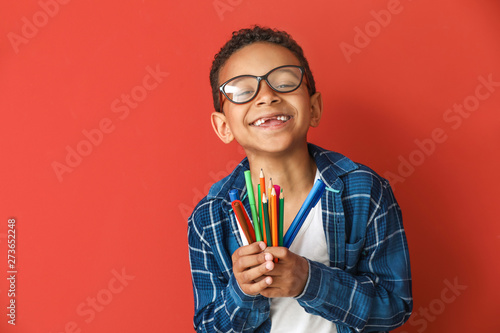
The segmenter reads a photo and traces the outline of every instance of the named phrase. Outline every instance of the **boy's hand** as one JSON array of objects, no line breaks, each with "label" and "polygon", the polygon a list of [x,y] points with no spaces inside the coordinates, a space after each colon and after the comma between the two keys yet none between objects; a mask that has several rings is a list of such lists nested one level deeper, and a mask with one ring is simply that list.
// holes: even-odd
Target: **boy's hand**
[{"label": "boy's hand", "polygon": [[272,253],[266,253],[262,252],[266,249],[266,244],[263,242],[256,242],[249,245],[238,248],[232,255],[233,269],[233,273],[242,291],[248,295],[257,295],[267,288],[274,280],[270,277],[265,277],[264,275],[274,268],[273,257]]},{"label": "boy's hand", "polygon": [[301,294],[303,291],[307,281],[309,273],[309,265],[306,259],[292,252],[287,247],[268,247],[265,252],[272,254],[274,257],[279,259],[279,261],[272,270],[267,272],[265,275],[267,275],[266,280],[272,277],[272,283],[260,292],[264,297],[295,297]]}]

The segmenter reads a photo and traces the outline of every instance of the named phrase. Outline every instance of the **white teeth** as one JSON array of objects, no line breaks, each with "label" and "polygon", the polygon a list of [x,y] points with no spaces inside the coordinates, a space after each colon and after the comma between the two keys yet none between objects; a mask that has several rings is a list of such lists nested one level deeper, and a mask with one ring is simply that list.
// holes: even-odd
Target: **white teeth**
[{"label": "white teeth", "polygon": [[[252,124],[255,126],[259,126],[266,122],[267,121],[263,119],[259,119]],[[277,116],[276,119],[284,122],[290,119],[290,116]],[[269,119],[271,118],[266,118]]]}]

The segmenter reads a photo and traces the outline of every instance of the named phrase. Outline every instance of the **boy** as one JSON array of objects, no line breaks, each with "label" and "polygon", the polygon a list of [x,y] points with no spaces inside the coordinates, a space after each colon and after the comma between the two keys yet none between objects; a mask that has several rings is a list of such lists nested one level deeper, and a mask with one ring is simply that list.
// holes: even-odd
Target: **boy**
[{"label": "boy", "polygon": [[[412,308],[411,280],[408,250],[400,210],[387,181],[365,166],[353,162],[340,154],[322,149],[307,142],[308,129],[319,125],[323,109],[321,94],[316,92],[314,79],[300,47],[287,33],[256,26],[236,32],[215,57],[210,74],[215,110],[211,117],[214,131],[225,144],[236,140],[244,149],[247,156],[230,175],[213,185],[208,194],[196,207],[188,222],[189,251],[195,302],[194,327],[200,332],[358,332],[388,331],[401,325],[409,318]],[[250,170],[253,184],[258,184],[261,169],[286,191],[284,233],[288,229],[317,178],[327,185],[321,199],[311,212],[290,247],[267,247],[263,241],[244,246],[231,206],[229,191],[237,188],[243,199],[249,190],[245,187],[244,170]],[[249,199],[244,199],[245,209],[250,212]]]}]

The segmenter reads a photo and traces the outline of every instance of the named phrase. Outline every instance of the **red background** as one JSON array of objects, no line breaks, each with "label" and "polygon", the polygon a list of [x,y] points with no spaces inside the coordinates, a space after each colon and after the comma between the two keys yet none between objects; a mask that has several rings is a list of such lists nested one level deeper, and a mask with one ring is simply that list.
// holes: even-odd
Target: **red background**
[{"label": "red background", "polygon": [[[403,213],[410,248],[415,306],[413,320],[397,332],[498,332],[500,231],[498,225],[499,146],[500,138],[500,87],[479,88],[483,100],[473,105],[480,76],[500,83],[499,1],[450,0],[310,1],[217,0],[201,1],[129,1],[125,2],[28,0],[0,3],[0,144],[2,156],[0,186],[0,228],[1,276],[7,276],[7,220],[13,216],[17,222],[16,327],[7,324],[7,279],[0,281],[0,331],[11,332],[192,332],[193,304],[186,235],[188,215],[213,182],[227,173],[244,156],[237,144],[223,145],[213,132],[208,118],[213,108],[207,74],[214,55],[234,30],[257,23],[286,30],[303,46],[324,99],[325,111],[320,127],[310,132],[310,141],[368,165],[391,180]],[[113,132],[96,135],[91,146],[82,131],[97,129],[104,120]],[[65,160],[68,146],[86,154],[70,168]],[[466,99],[474,110],[451,117],[450,108]],[[121,97],[133,93],[138,101],[125,117]],[[373,15],[389,8],[395,13],[380,26]],[[94,312],[87,302],[96,297],[106,304]],[[148,77],[148,66],[165,74],[156,81]],[[357,53],[343,54],[342,42],[358,47]],[[58,178],[53,162],[69,167]],[[129,280],[121,283],[113,277],[123,269]],[[467,287],[452,294],[449,283]],[[440,142],[431,144],[432,132],[438,130]],[[370,36],[356,38],[356,27]],[[141,88],[144,78],[150,90]],[[416,141],[428,144],[420,149]]]}]

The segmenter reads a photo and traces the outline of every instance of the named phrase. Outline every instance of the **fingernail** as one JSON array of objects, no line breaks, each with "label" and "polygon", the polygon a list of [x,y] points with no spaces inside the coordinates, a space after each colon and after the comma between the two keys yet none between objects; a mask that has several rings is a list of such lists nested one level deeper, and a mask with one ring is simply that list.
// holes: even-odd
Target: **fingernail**
[{"label": "fingernail", "polygon": [[266,253],[265,256],[265,260],[268,261],[272,261],[273,259],[272,255],[270,253]]},{"label": "fingernail", "polygon": [[259,247],[262,249],[260,250],[264,250],[266,248],[266,244],[264,242],[260,242],[259,245]]},{"label": "fingernail", "polygon": [[269,286],[272,282],[272,278],[270,277],[269,277],[267,279],[266,277],[266,282]]},{"label": "fingernail", "polygon": [[270,262],[269,261],[266,265],[266,267],[269,271],[270,270],[273,268],[273,264]]}]

